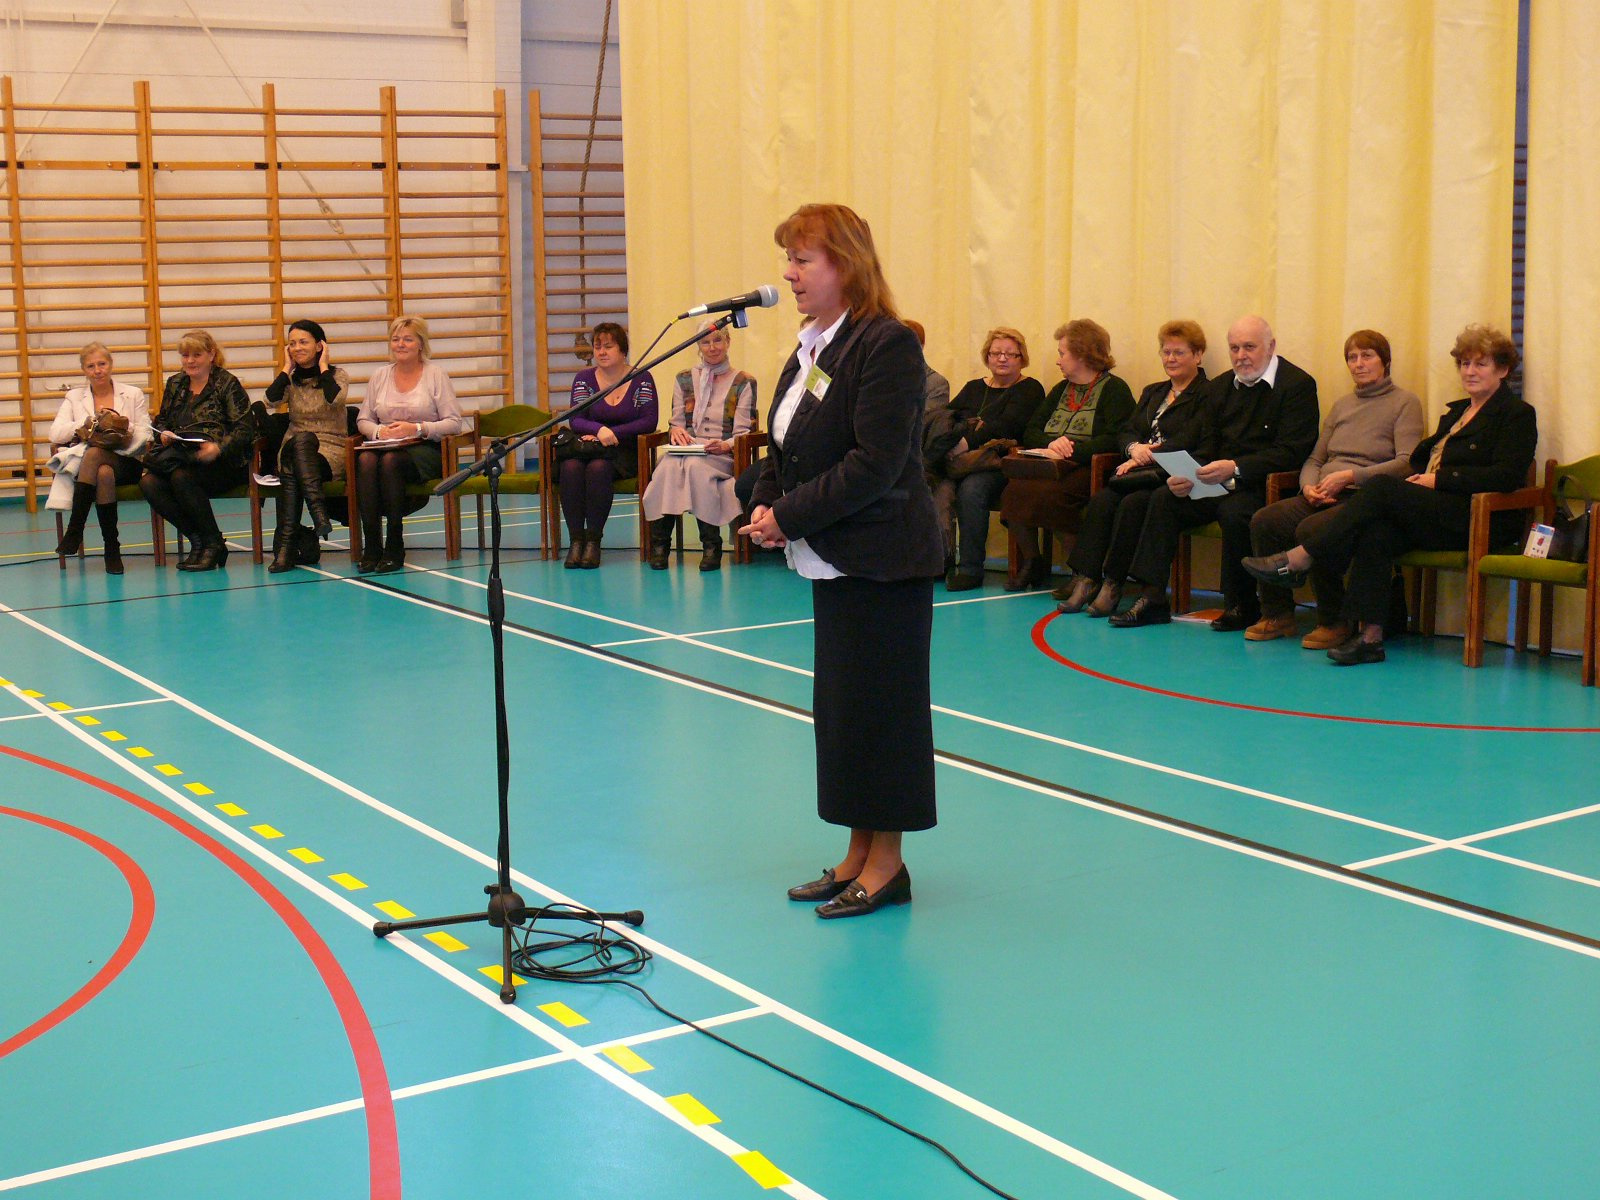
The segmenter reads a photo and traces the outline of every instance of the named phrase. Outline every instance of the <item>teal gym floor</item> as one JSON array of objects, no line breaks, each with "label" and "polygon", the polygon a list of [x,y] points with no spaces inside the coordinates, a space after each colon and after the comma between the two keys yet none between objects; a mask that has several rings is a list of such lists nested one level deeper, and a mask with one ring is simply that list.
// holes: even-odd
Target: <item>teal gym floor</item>
[{"label": "teal gym floor", "polygon": [[[1252,645],[1193,621],[1127,632],[1054,612],[1045,594],[936,593],[933,664],[940,826],[906,839],[915,903],[854,921],[822,922],[782,891],[838,859],[844,836],[814,816],[808,587],[771,558],[701,576],[690,553],[659,574],[636,561],[632,508],[618,503],[599,572],[538,561],[538,514],[520,497],[508,505],[505,565],[513,862],[524,899],[643,911],[651,965],[635,979],[664,1005],[938,1140],[1004,1191],[1025,1198],[1600,1197],[1600,804],[1593,787],[1600,690],[1579,687],[1577,662],[1489,648],[1482,670],[1463,669],[1458,638],[1397,640],[1385,665],[1339,670],[1291,640]],[[545,1198],[978,1197],[986,1194],[934,1150],[662,1017],[626,988],[526,981],[512,1007],[498,1000],[499,932],[481,924],[375,939],[375,919],[479,910],[495,870],[495,764],[484,553],[446,563],[437,506],[410,520],[408,570],[359,580],[343,555],[279,576],[251,563],[243,509],[222,505],[234,552],[224,571],[186,576],[132,543],[125,577],[104,575],[92,521],[89,556],[58,571],[48,514],[0,508],[0,1190],[38,1199],[527,1195]],[[123,513],[128,543],[149,535],[144,508]]]}]

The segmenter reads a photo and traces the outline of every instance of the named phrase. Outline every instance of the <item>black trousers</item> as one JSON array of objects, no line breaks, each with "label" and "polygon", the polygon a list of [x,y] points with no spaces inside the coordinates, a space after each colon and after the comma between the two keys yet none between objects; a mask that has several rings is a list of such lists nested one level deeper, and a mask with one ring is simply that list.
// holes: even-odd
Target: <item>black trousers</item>
[{"label": "black trousers", "polygon": [[147,470],[139,480],[140,487],[151,507],[192,543],[202,546],[220,546],[223,541],[209,499],[235,489],[245,482],[245,466],[220,460],[210,463],[195,463],[163,476]]},{"label": "black trousers", "polygon": [[929,671],[934,581],[927,579],[885,582],[843,577],[813,582],[815,656],[813,711],[816,749],[818,811],[823,820],[855,829],[908,832],[933,827],[936,817]]},{"label": "black trousers", "polygon": [[[1119,580],[1126,577],[1150,587],[1164,587],[1169,579],[1181,532],[1217,521],[1222,529],[1221,580],[1225,607],[1240,607],[1248,612],[1257,608],[1254,581],[1239,564],[1250,552],[1250,518],[1264,504],[1264,492],[1244,488],[1223,496],[1200,499],[1177,497],[1166,486],[1133,495],[1129,499],[1144,495],[1143,518],[1135,530],[1132,511],[1119,512],[1118,525],[1107,563],[1106,577]],[[1121,574],[1113,574],[1113,567],[1121,568]]]},{"label": "black trousers", "polygon": [[1385,625],[1389,611],[1390,582],[1395,558],[1413,549],[1440,550],[1465,549],[1470,531],[1471,498],[1409,483],[1392,476],[1378,476],[1370,480],[1302,542],[1316,564],[1332,572],[1349,571],[1344,617],[1365,623]]}]

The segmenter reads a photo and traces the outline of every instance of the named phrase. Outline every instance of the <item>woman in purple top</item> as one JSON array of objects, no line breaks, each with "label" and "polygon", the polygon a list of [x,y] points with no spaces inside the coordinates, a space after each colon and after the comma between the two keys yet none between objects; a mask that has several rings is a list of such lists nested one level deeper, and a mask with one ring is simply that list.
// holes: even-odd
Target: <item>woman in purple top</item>
[{"label": "woman in purple top", "polygon": [[[570,425],[583,442],[598,442],[605,450],[591,458],[583,451],[559,461],[560,501],[571,544],[564,564],[567,569],[600,567],[602,533],[611,507],[615,480],[637,477],[637,437],[657,429],[658,403],[654,381],[647,372],[572,419]],[[619,382],[630,371],[628,332],[619,324],[608,322],[597,325],[591,335],[594,366],[576,374],[570,389],[573,406]]]}]

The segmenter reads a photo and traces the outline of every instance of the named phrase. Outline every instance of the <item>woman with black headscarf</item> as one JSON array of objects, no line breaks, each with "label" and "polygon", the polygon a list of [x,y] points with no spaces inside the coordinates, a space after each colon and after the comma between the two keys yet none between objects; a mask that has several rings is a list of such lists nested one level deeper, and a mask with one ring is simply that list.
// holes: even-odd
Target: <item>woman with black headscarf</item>
[{"label": "woman with black headscarf", "polygon": [[328,537],[332,528],[324,497],[323,483],[344,477],[343,440],[347,432],[345,400],[348,390],[347,372],[331,365],[324,330],[315,321],[300,319],[289,325],[283,368],[265,392],[270,405],[287,400],[289,423],[279,452],[278,467],[280,486],[277,502],[277,525],[273,541],[272,574],[288,571],[297,563],[295,537],[302,505],[308,510],[318,539]]}]

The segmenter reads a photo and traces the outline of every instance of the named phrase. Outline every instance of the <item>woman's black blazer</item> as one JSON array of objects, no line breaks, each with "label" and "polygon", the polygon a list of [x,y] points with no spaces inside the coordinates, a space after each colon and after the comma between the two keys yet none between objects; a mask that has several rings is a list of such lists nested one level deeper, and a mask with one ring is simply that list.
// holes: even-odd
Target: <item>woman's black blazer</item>
[{"label": "woman's black blazer", "polygon": [[[769,506],[786,538],[803,539],[825,561],[847,575],[880,581],[935,577],[943,573],[943,547],[931,494],[924,476],[920,444],[925,367],[921,348],[912,332],[898,320],[886,316],[857,321],[849,316],[819,358],[818,366],[831,380],[822,399],[806,391],[791,417],[783,446],[771,446],[753,494],[753,504]],[[772,395],[774,410],[788,390],[798,369],[798,354],[791,354]]]}]

